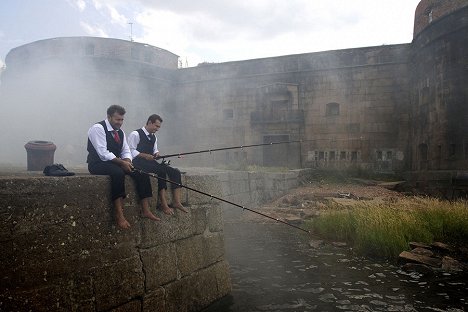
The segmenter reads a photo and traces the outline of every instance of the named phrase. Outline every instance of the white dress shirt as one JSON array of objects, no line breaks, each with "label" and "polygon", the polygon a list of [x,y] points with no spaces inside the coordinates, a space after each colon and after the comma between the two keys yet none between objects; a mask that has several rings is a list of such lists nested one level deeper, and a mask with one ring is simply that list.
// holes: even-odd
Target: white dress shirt
[{"label": "white dress shirt", "polygon": [[[130,150],[126,140],[125,133],[124,133],[122,150],[120,155],[115,155],[107,149],[106,133],[103,127],[100,123],[95,123],[88,131],[88,137],[96,151],[99,157],[103,161],[109,161],[117,157],[123,159],[127,158],[132,159]],[[114,131],[107,118],[105,120],[106,127],[106,131]]]},{"label": "white dress shirt", "polygon": [[[140,153],[137,149],[137,147],[140,141],[140,134],[135,130],[130,133],[128,137],[128,144],[133,158],[137,157]],[[157,153],[158,152],[157,141],[157,137],[155,137],[156,139],[155,143],[153,147],[153,155]],[[146,129],[145,127],[142,127],[143,132],[150,138],[150,134]]]}]

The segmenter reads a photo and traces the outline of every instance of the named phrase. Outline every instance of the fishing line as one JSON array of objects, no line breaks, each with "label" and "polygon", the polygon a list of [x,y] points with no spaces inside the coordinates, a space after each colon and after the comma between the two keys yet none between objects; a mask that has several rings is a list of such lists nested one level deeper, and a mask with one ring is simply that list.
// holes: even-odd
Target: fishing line
[{"label": "fishing line", "polygon": [[243,209],[257,214],[275,221],[292,227],[310,234],[310,231],[297,226],[287,222],[260,212],[246,207],[224,199],[207,193],[187,186],[158,176],[156,174],[147,172],[137,168],[133,168],[133,170],[142,174],[146,174],[147,175],[167,182],[187,189],[204,195],[210,197],[210,199],[215,199]]}]

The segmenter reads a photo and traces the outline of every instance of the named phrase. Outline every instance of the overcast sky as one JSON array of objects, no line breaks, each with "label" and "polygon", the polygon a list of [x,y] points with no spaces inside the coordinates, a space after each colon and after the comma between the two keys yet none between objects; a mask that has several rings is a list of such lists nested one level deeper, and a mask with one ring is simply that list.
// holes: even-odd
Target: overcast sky
[{"label": "overcast sky", "polygon": [[420,0],[238,0],[0,0],[0,67],[4,62],[6,54],[15,47],[38,40],[66,36],[91,36],[115,38],[129,40],[131,35],[134,41],[145,43],[165,49],[180,56],[183,66],[195,66],[201,62],[222,62],[274,56],[388,44],[408,43],[412,41],[414,13]]}]

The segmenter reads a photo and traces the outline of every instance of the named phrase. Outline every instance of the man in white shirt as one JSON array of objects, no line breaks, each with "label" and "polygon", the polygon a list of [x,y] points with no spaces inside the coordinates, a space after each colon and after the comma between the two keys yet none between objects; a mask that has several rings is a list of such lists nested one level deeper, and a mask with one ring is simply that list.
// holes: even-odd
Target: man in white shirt
[{"label": "man in white shirt", "polygon": [[109,175],[111,179],[111,197],[115,209],[117,225],[123,229],[128,229],[131,225],[125,218],[123,212],[123,201],[126,196],[125,187],[125,175],[128,174],[135,180],[137,191],[140,198],[143,210],[143,216],[155,221],[161,220],[151,212],[149,206],[149,199],[152,195],[151,183],[148,175],[141,174],[133,171],[133,167],[131,153],[125,137],[125,133],[120,129],[123,123],[125,113],[125,109],[118,105],[112,105],[107,110],[107,119],[93,125],[88,131],[88,141],[87,145],[88,155],[87,159],[88,169],[91,174],[102,175]]},{"label": "man in white shirt", "polygon": [[[155,159],[159,156],[159,152],[157,144],[157,140],[155,133],[161,128],[162,118],[158,115],[153,113],[148,119],[145,126],[130,133],[128,139],[129,146],[135,167],[144,171],[154,173],[158,176],[180,184],[181,182],[181,172],[176,168],[171,167],[165,164],[158,163]],[[173,207],[187,213],[188,211],[181,203],[180,199],[181,187],[173,183],[171,186],[172,194],[172,204],[168,205],[166,197],[167,182],[161,179],[158,179],[158,190],[160,207],[164,213],[171,215],[173,212]]]}]

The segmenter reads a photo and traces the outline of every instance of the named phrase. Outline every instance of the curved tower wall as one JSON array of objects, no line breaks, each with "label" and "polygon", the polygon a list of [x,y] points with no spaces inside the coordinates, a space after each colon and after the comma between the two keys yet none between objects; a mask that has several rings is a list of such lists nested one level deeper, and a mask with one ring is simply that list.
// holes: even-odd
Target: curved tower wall
[{"label": "curved tower wall", "polygon": [[468,5],[468,2],[465,0],[422,0],[418,5],[415,12],[414,31],[413,37],[415,38],[419,33],[432,23],[436,21],[440,18],[445,16],[463,7]]},{"label": "curved tower wall", "polygon": [[35,63],[40,62],[46,59],[69,57],[82,57],[107,58],[116,60],[129,61],[170,69],[177,69],[178,56],[168,51],[152,46],[146,44],[111,38],[85,37],[61,37],[36,41],[13,49],[7,55],[5,61],[8,66],[17,68],[24,66],[30,66]]},{"label": "curved tower wall", "polygon": [[6,112],[0,118],[1,123],[10,134],[1,133],[1,140],[9,147],[0,151],[0,158],[10,163],[24,163],[26,159],[24,144],[32,140],[44,140],[53,142],[58,146],[55,155],[55,162],[66,164],[84,163],[86,158],[86,134],[89,127],[94,123],[106,118],[106,108],[113,104],[119,104],[127,109],[123,128],[127,133],[144,125],[149,114],[157,112],[163,114],[169,102],[173,75],[177,66],[178,56],[165,50],[139,43],[115,39],[84,37],[70,37],[37,41],[11,50],[6,59],[7,69],[2,75],[1,93],[0,100]]},{"label": "curved tower wall", "polygon": [[[410,60],[412,92],[411,97],[412,108],[411,117],[411,132],[410,136],[411,148],[411,169],[415,171],[422,170],[466,170],[468,166],[468,55],[467,51],[468,37],[468,6],[464,6],[448,15],[440,18],[424,28],[420,33],[416,34],[412,44],[412,54]],[[422,9],[422,4],[429,1],[422,1],[417,11]],[[460,1],[446,1],[454,4]],[[417,15],[415,25],[419,19]]]}]

